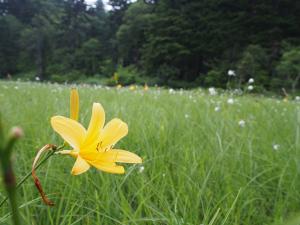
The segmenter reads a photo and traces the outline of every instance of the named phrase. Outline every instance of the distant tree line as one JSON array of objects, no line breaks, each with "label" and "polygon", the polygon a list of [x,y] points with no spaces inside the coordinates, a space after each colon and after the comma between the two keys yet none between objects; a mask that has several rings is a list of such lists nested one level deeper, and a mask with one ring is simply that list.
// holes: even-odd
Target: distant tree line
[{"label": "distant tree line", "polygon": [[0,77],[15,77],[30,79],[52,80],[58,82],[70,81],[105,82],[110,85],[116,82],[123,84],[147,82],[149,84],[167,85],[177,87],[204,86],[226,87],[228,83],[227,70],[234,70],[236,74],[236,84],[240,85],[253,77],[261,88],[271,89],[284,87],[296,91],[300,84],[300,1],[290,0],[267,0],[255,1],[233,0],[140,0],[133,2],[126,0],[109,0],[112,10],[105,12],[103,2],[99,0],[91,7],[83,0],[0,0]]}]

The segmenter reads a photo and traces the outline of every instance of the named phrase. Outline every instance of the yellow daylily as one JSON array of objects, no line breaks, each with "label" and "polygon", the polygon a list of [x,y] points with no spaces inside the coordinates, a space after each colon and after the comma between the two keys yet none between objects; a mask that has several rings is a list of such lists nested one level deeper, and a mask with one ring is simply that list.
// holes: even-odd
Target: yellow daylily
[{"label": "yellow daylily", "polygon": [[53,128],[65,141],[69,143],[73,150],[63,150],[58,153],[71,155],[77,159],[72,169],[71,174],[78,175],[87,171],[92,166],[100,170],[111,173],[122,174],[125,172],[124,167],[116,164],[116,162],[123,163],[142,163],[142,159],[135,154],[124,150],[117,149],[113,149],[113,146],[122,138],[128,134],[128,127],[126,123],[116,118],[112,120],[104,126],[105,118],[105,113],[103,107],[98,103],[94,103],[93,106],[91,119],[87,130],[79,123],[72,119],[61,116],[55,116],[51,118],[51,124]]},{"label": "yellow daylily", "polygon": [[77,89],[73,88],[71,89],[70,98],[70,118],[77,121],[78,120],[79,110],[79,95]]},{"label": "yellow daylily", "polygon": [[144,87],[144,91],[148,91],[149,88],[147,84],[145,82]]},{"label": "yellow daylily", "polygon": [[[79,113],[79,97],[78,90],[76,88],[72,88],[70,94],[70,118],[74,120],[78,121]],[[66,146],[69,144],[65,141],[64,144]]]},{"label": "yellow daylily", "polygon": [[129,90],[133,91],[136,90],[136,85],[130,85]]}]

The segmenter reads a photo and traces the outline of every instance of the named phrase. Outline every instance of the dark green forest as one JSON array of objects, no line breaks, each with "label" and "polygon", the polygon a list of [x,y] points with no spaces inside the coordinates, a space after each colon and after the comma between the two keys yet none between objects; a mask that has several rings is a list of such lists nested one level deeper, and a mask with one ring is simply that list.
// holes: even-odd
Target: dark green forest
[{"label": "dark green forest", "polygon": [[211,86],[225,88],[228,83],[228,70],[234,70],[236,75],[232,78],[236,84],[241,85],[254,77],[256,86],[269,90],[283,88],[293,91],[300,87],[300,1],[289,0],[140,0],[133,2],[126,0],[109,0],[112,10],[106,11],[101,0],[91,7],[83,0],[0,0],[0,76],[5,79],[48,80],[55,82],[76,82],[99,83],[113,86],[117,82],[123,85],[134,83],[152,85],[156,84],[177,87]]}]

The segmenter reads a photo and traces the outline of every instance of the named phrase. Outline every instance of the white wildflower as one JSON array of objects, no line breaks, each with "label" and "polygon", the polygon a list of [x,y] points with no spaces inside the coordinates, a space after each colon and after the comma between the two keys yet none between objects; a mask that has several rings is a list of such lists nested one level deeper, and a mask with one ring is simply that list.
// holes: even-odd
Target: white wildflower
[{"label": "white wildflower", "polygon": [[228,76],[236,76],[236,74],[234,70],[228,70]]},{"label": "white wildflower", "polygon": [[171,88],[169,90],[169,94],[174,94],[175,92],[175,90]]},{"label": "white wildflower", "polygon": [[234,99],[233,98],[229,98],[227,101],[228,104],[233,104],[234,103]]},{"label": "white wildflower", "polygon": [[243,91],[242,90],[237,88],[238,89],[234,89],[233,92],[234,94],[238,95],[242,95],[243,93]]},{"label": "white wildflower", "polygon": [[248,81],[249,85],[250,84],[254,83],[254,79],[252,78],[251,77]]},{"label": "white wildflower", "polygon": [[220,111],[221,108],[218,106],[217,105],[214,109],[215,113],[216,112]]},{"label": "white wildflower", "polygon": [[273,144],[273,149],[275,150],[279,150],[280,146],[279,144]]},{"label": "white wildflower", "polygon": [[251,91],[255,88],[251,85],[249,85],[247,89],[250,91]]},{"label": "white wildflower", "polygon": [[139,169],[139,173],[143,173],[144,169],[144,166],[140,166]]},{"label": "white wildflower", "polygon": [[240,120],[238,123],[240,127],[245,127],[246,122],[244,120]]},{"label": "white wildflower", "polygon": [[210,95],[217,95],[217,92],[214,87],[210,87],[208,90]]}]

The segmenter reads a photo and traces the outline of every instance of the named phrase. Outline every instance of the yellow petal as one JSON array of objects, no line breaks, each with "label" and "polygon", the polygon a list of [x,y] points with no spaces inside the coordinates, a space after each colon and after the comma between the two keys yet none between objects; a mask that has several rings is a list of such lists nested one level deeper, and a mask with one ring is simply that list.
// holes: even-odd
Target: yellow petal
[{"label": "yellow petal", "polygon": [[71,145],[74,149],[79,151],[80,147],[83,143],[85,139],[86,135],[86,131],[84,127],[79,123],[74,120],[61,116],[55,116],[51,118],[51,124],[54,130],[67,142]]},{"label": "yellow petal", "polygon": [[108,122],[101,133],[100,138],[100,144],[102,149],[104,149],[110,147],[110,146],[115,144],[122,138],[127,135],[128,131],[128,127],[126,123],[125,123],[119,119],[115,118],[116,119],[112,119],[109,123]]},{"label": "yellow petal", "polygon": [[99,140],[100,132],[103,127],[105,120],[105,113],[103,107],[98,103],[94,103],[93,106],[91,119],[89,125],[87,132],[86,140],[85,141],[84,145],[87,149],[90,145],[96,145]]},{"label": "yellow petal", "polygon": [[79,108],[79,95],[77,89],[73,88],[71,91],[70,98],[70,118],[77,121],[78,120]]},{"label": "yellow petal", "polygon": [[74,175],[78,175],[83,173],[87,171],[90,167],[90,165],[83,159],[78,155],[77,159],[72,169],[71,174]]},{"label": "yellow petal", "polygon": [[93,161],[97,159],[99,154],[101,153],[96,150],[97,149],[92,148],[88,148],[86,149],[81,149],[80,152],[81,157],[85,159],[86,160],[91,161],[89,160]]},{"label": "yellow petal", "polygon": [[93,162],[89,161],[90,164],[96,168],[105,172],[117,174],[124,174],[125,172],[124,167],[122,166],[118,166],[114,163],[107,163],[99,161],[95,162],[95,161]]},{"label": "yellow petal", "polygon": [[131,152],[123,150],[115,149],[111,150],[109,150],[105,152],[98,154],[101,154],[101,157],[99,157],[99,160],[108,162],[112,162],[129,163],[142,163],[142,159],[137,155]]}]

